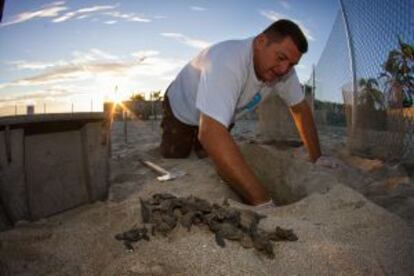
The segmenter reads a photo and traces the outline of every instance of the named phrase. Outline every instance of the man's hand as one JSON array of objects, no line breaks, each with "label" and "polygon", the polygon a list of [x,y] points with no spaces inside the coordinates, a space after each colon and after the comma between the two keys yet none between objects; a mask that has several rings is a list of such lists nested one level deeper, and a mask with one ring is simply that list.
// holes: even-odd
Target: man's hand
[{"label": "man's hand", "polygon": [[256,205],[261,204],[270,200],[270,198],[266,190],[261,184],[242,156],[238,147],[226,127],[214,119],[202,113],[201,112],[200,119],[199,133],[198,138],[206,151],[213,161],[220,176],[234,189],[246,199],[249,204]]}]

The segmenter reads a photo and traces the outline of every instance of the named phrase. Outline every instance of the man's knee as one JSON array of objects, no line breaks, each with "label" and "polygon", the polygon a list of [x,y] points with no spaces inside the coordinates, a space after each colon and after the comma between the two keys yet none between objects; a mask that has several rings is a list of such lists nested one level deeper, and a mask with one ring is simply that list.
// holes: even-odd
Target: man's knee
[{"label": "man's knee", "polygon": [[171,128],[163,129],[162,140],[160,145],[161,155],[165,158],[186,158],[190,155],[192,147],[192,141],[190,137],[191,133],[183,135],[187,133],[182,133],[176,129],[175,130]]},{"label": "man's knee", "polygon": [[178,158],[176,159],[186,158],[190,155],[191,151],[191,147],[180,147],[176,145],[169,143],[164,142],[166,141],[162,141],[160,148],[162,157],[167,158]]},{"label": "man's knee", "polygon": [[169,104],[168,98],[166,96],[164,104],[164,114],[163,119],[161,125],[163,133],[162,134],[162,139],[160,147],[161,155],[165,158],[186,158],[190,155],[193,145],[193,138],[196,131],[190,126],[188,126],[176,119],[173,113]]}]

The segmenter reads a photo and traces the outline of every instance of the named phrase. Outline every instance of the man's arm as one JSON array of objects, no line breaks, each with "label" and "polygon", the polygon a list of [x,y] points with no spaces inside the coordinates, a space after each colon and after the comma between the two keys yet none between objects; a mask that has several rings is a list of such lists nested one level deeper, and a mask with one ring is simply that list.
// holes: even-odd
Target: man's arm
[{"label": "man's arm", "polygon": [[314,163],[321,155],[321,153],[318,136],[315,124],[311,110],[309,106],[305,100],[289,108],[301,138],[308,152],[310,160]]},{"label": "man's arm", "polygon": [[226,127],[214,119],[202,113],[201,112],[198,138],[205,149],[213,161],[220,175],[228,182],[231,187],[237,191],[252,205],[257,205],[269,201],[270,198],[265,188],[262,186],[257,178],[244,159],[238,147]]}]

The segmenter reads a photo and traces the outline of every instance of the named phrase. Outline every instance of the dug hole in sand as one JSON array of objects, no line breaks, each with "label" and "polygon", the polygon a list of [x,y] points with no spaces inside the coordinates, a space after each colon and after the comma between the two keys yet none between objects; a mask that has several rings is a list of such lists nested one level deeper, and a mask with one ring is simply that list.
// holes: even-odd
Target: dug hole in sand
[{"label": "dug hole in sand", "polygon": [[[150,198],[154,193],[167,192],[181,197],[192,195],[220,205],[227,197],[234,207],[249,208],[216,174],[212,162],[208,159],[198,159],[193,154],[188,160],[161,159],[157,149],[160,137],[158,127],[151,122],[131,122],[127,145],[123,140],[121,123],[116,124],[113,133],[113,153],[111,163],[111,187],[109,200],[73,209],[64,213],[34,222],[19,223],[14,229],[0,233],[0,274],[9,275],[326,275],[410,275],[414,269],[413,258],[414,247],[412,230],[404,220],[370,201],[354,190],[340,183],[337,171],[316,166],[307,162],[294,159],[290,148],[283,149],[270,145],[241,142],[242,152],[280,207],[263,212],[267,217],[260,221],[260,227],[269,231],[278,226],[293,230],[298,237],[296,242],[273,242],[275,257],[272,261],[252,249],[245,249],[238,243],[226,240],[226,248],[217,246],[213,234],[206,228],[193,226],[190,232],[178,225],[167,237],[157,236],[148,241],[140,241],[134,244],[135,251],[129,253],[114,236],[141,224],[141,214],[139,198]],[[170,182],[157,182],[155,174],[139,162],[139,158],[149,160],[169,170],[184,170],[187,175]],[[240,127],[236,135],[252,133]]]}]

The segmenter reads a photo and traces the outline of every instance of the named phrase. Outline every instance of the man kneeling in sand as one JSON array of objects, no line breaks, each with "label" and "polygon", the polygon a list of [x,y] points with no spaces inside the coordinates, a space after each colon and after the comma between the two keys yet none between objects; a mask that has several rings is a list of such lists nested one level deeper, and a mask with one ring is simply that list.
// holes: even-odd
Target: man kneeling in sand
[{"label": "man kneeling in sand", "polygon": [[193,148],[199,157],[210,156],[214,163],[220,176],[250,204],[260,206],[273,205],[272,200],[244,159],[237,145],[229,132],[237,114],[254,105],[261,99],[261,94],[278,93],[288,106],[312,162],[316,161],[321,155],[316,128],[310,108],[304,99],[303,91],[294,68],[308,48],[308,43],[303,33],[296,24],[288,20],[280,20],[275,22],[256,37],[243,40],[233,40],[221,42],[202,51],[183,68],[167,90],[163,104],[163,109],[161,153],[164,158],[187,158]]}]

